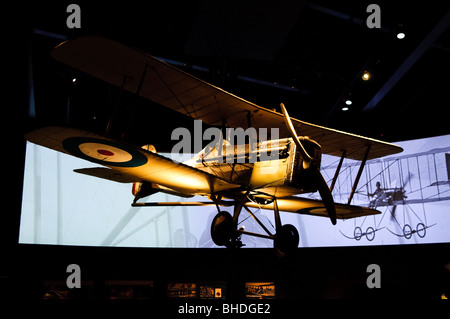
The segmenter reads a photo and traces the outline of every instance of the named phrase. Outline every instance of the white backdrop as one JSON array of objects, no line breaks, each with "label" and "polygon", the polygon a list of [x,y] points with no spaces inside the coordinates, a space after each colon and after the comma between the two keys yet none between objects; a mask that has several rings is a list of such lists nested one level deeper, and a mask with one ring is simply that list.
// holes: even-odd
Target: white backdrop
[{"label": "white backdrop", "polygon": [[[76,173],[74,169],[99,166],[92,163],[27,142],[19,243],[100,246],[149,247],[217,247],[212,243],[209,232],[211,220],[216,213],[215,207],[152,207],[132,208],[131,184],[122,184]],[[396,205],[394,218],[392,212],[393,205],[378,208],[383,214],[343,221],[334,226],[325,218],[286,213],[281,213],[282,222],[292,224],[300,231],[300,247],[402,244],[450,242],[450,202],[446,197],[450,196],[447,153],[450,153],[450,135],[396,143],[404,148],[404,152],[395,156],[369,162],[361,180],[353,204],[368,205],[371,200],[366,194],[374,192],[376,182],[380,181],[383,188],[403,187],[408,200],[415,200],[406,205]],[[346,160],[334,192],[335,200],[344,202],[358,167]],[[327,180],[332,178],[338,158],[324,155],[322,163],[324,175]],[[243,236],[244,247],[272,247],[272,241],[253,237]],[[186,199],[164,194],[156,194],[144,200],[151,201],[167,201],[206,200],[202,198]],[[246,230],[261,232],[259,227],[244,210],[240,219]],[[266,226],[274,232],[273,212],[269,211],[256,211]],[[407,223],[413,232],[406,239],[403,230]],[[428,228],[415,232],[418,223]],[[365,235],[370,226],[376,232]],[[310,196],[317,197],[317,193]]]}]

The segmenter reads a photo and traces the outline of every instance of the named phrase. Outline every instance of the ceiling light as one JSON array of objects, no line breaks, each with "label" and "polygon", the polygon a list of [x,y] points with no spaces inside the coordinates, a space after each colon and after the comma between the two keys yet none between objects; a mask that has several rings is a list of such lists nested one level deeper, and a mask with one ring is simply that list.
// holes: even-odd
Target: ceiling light
[{"label": "ceiling light", "polygon": [[371,76],[369,72],[368,71],[364,71],[363,76],[362,74],[362,78],[364,81],[368,81],[369,80]]},{"label": "ceiling light", "polygon": [[346,100],[345,103],[347,105],[352,105],[352,101],[350,100]]},{"label": "ceiling light", "polygon": [[400,39],[404,39],[406,35],[404,34],[406,33],[400,32],[397,34],[397,38]]},{"label": "ceiling light", "polygon": [[343,111],[347,111],[350,109],[346,106],[344,106],[344,108],[343,106],[341,110]]}]

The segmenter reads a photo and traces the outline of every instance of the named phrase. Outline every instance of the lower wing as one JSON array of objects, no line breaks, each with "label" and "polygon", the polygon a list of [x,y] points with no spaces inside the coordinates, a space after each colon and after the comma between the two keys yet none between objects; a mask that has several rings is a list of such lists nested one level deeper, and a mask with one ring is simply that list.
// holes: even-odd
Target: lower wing
[{"label": "lower wing", "polygon": [[[317,216],[328,217],[326,209],[322,201],[294,196],[277,198],[276,202],[279,210],[287,212],[302,214]],[[371,215],[380,214],[380,212],[374,209],[358,206],[336,203],[336,217],[339,219],[347,219]],[[264,204],[264,199],[248,202],[245,205],[249,207],[265,209],[274,210],[274,202]]]}]

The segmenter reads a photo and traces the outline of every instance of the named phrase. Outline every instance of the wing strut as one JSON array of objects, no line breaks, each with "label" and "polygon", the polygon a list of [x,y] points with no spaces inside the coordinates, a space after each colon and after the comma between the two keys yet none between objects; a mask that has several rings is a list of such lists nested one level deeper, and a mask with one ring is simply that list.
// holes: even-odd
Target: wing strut
[{"label": "wing strut", "polygon": [[341,167],[343,163],[343,161],[346,155],[346,150],[343,150],[342,153],[342,155],[338,165],[336,169],[335,175],[334,175],[331,186],[330,187],[330,192],[332,192],[334,188],[336,182],[339,174],[340,172]]},{"label": "wing strut", "polygon": [[[126,74],[125,76],[124,74],[122,83],[120,87],[120,93],[113,111],[109,119],[106,127],[105,134],[107,136],[111,136],[111,129],[113,124],[116,120],[118,116],[122,94],[128,78]],[[138,87],[136,92],[134,93],[138,96],[139,96],[146,76],[149,65],[148,62],[145,66],[139,81]],[[122,139],[123,138],[130,124],[131,121],[131,117],[121,135]],[[134,112],[134,107],[133,110]]]},{"label": "wing strut", "polygon": [[371,147],[370,143],[367,147],[367,148],[362,161],[356,177],[353,185],[352,190],[349,197],[347,205],[348,204],[349,206],[352,200],[361,176],[363,170],[369,154]]},{"label": "wing strut", "polygon": [[107,136],[111,136],[111,129],[112,125],[115,121],[118,115],[120,106],[121,99],[123,92],[124,87],[127,80],[127,76],[125,75],[124,75],[122,83],[120,87],[120,92],[115,105],[114,109],[111,114],[106,127],[105,134]]},{"label": "wing strut", "polygon": [[261,227],[267,234],[269,236],[272,238],[274,237],[274,233],[273,235],[267,228],[256,216],[248,207],[244,205],[243,207]]}]

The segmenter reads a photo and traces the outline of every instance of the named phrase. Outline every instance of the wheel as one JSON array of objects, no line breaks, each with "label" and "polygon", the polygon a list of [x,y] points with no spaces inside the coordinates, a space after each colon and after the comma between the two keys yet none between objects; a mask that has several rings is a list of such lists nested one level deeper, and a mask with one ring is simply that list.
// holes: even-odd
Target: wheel
[{"label": "wheel", "polygon": [[274,241],[274,247],[278,255],[283,256],[291,252],[298,247],[299,241],[299,234],[297,230],[292,224],[286,224],[282,226],[281,225],[281,229],[277,230],[276,237]]},{"label": "wheel", "polygon": [[411,238],[413,233],[412,234],[412,229],[410,225],[406,224],[405,224],[403,228],[403,234],[406,239],[410,239]]},{"label": "wheel", "polygon": [[416,227],[416,231],[418,235],[420,238],[424,238],[426,234],[426,227],[423,223],[419,223]]},{"label": "wheel", "polygon": [[224,211],[220,211],[214,218],[211,225],[211,237],[214,243],[219,246],[227,246],[230,242],[233,232],[233,219],[229,212]]},{"label": "wheel", "polygon": [[354,239],[358,241],[361,239],[362,235],[362,229],[360,227],[356,227],[354,230]]},{"label": "wheel", "polygon": [[375,235],[375,231],[372,227],[368,227],[366,231],[366,237],[368,241],[372,241],[374,239]]}]

